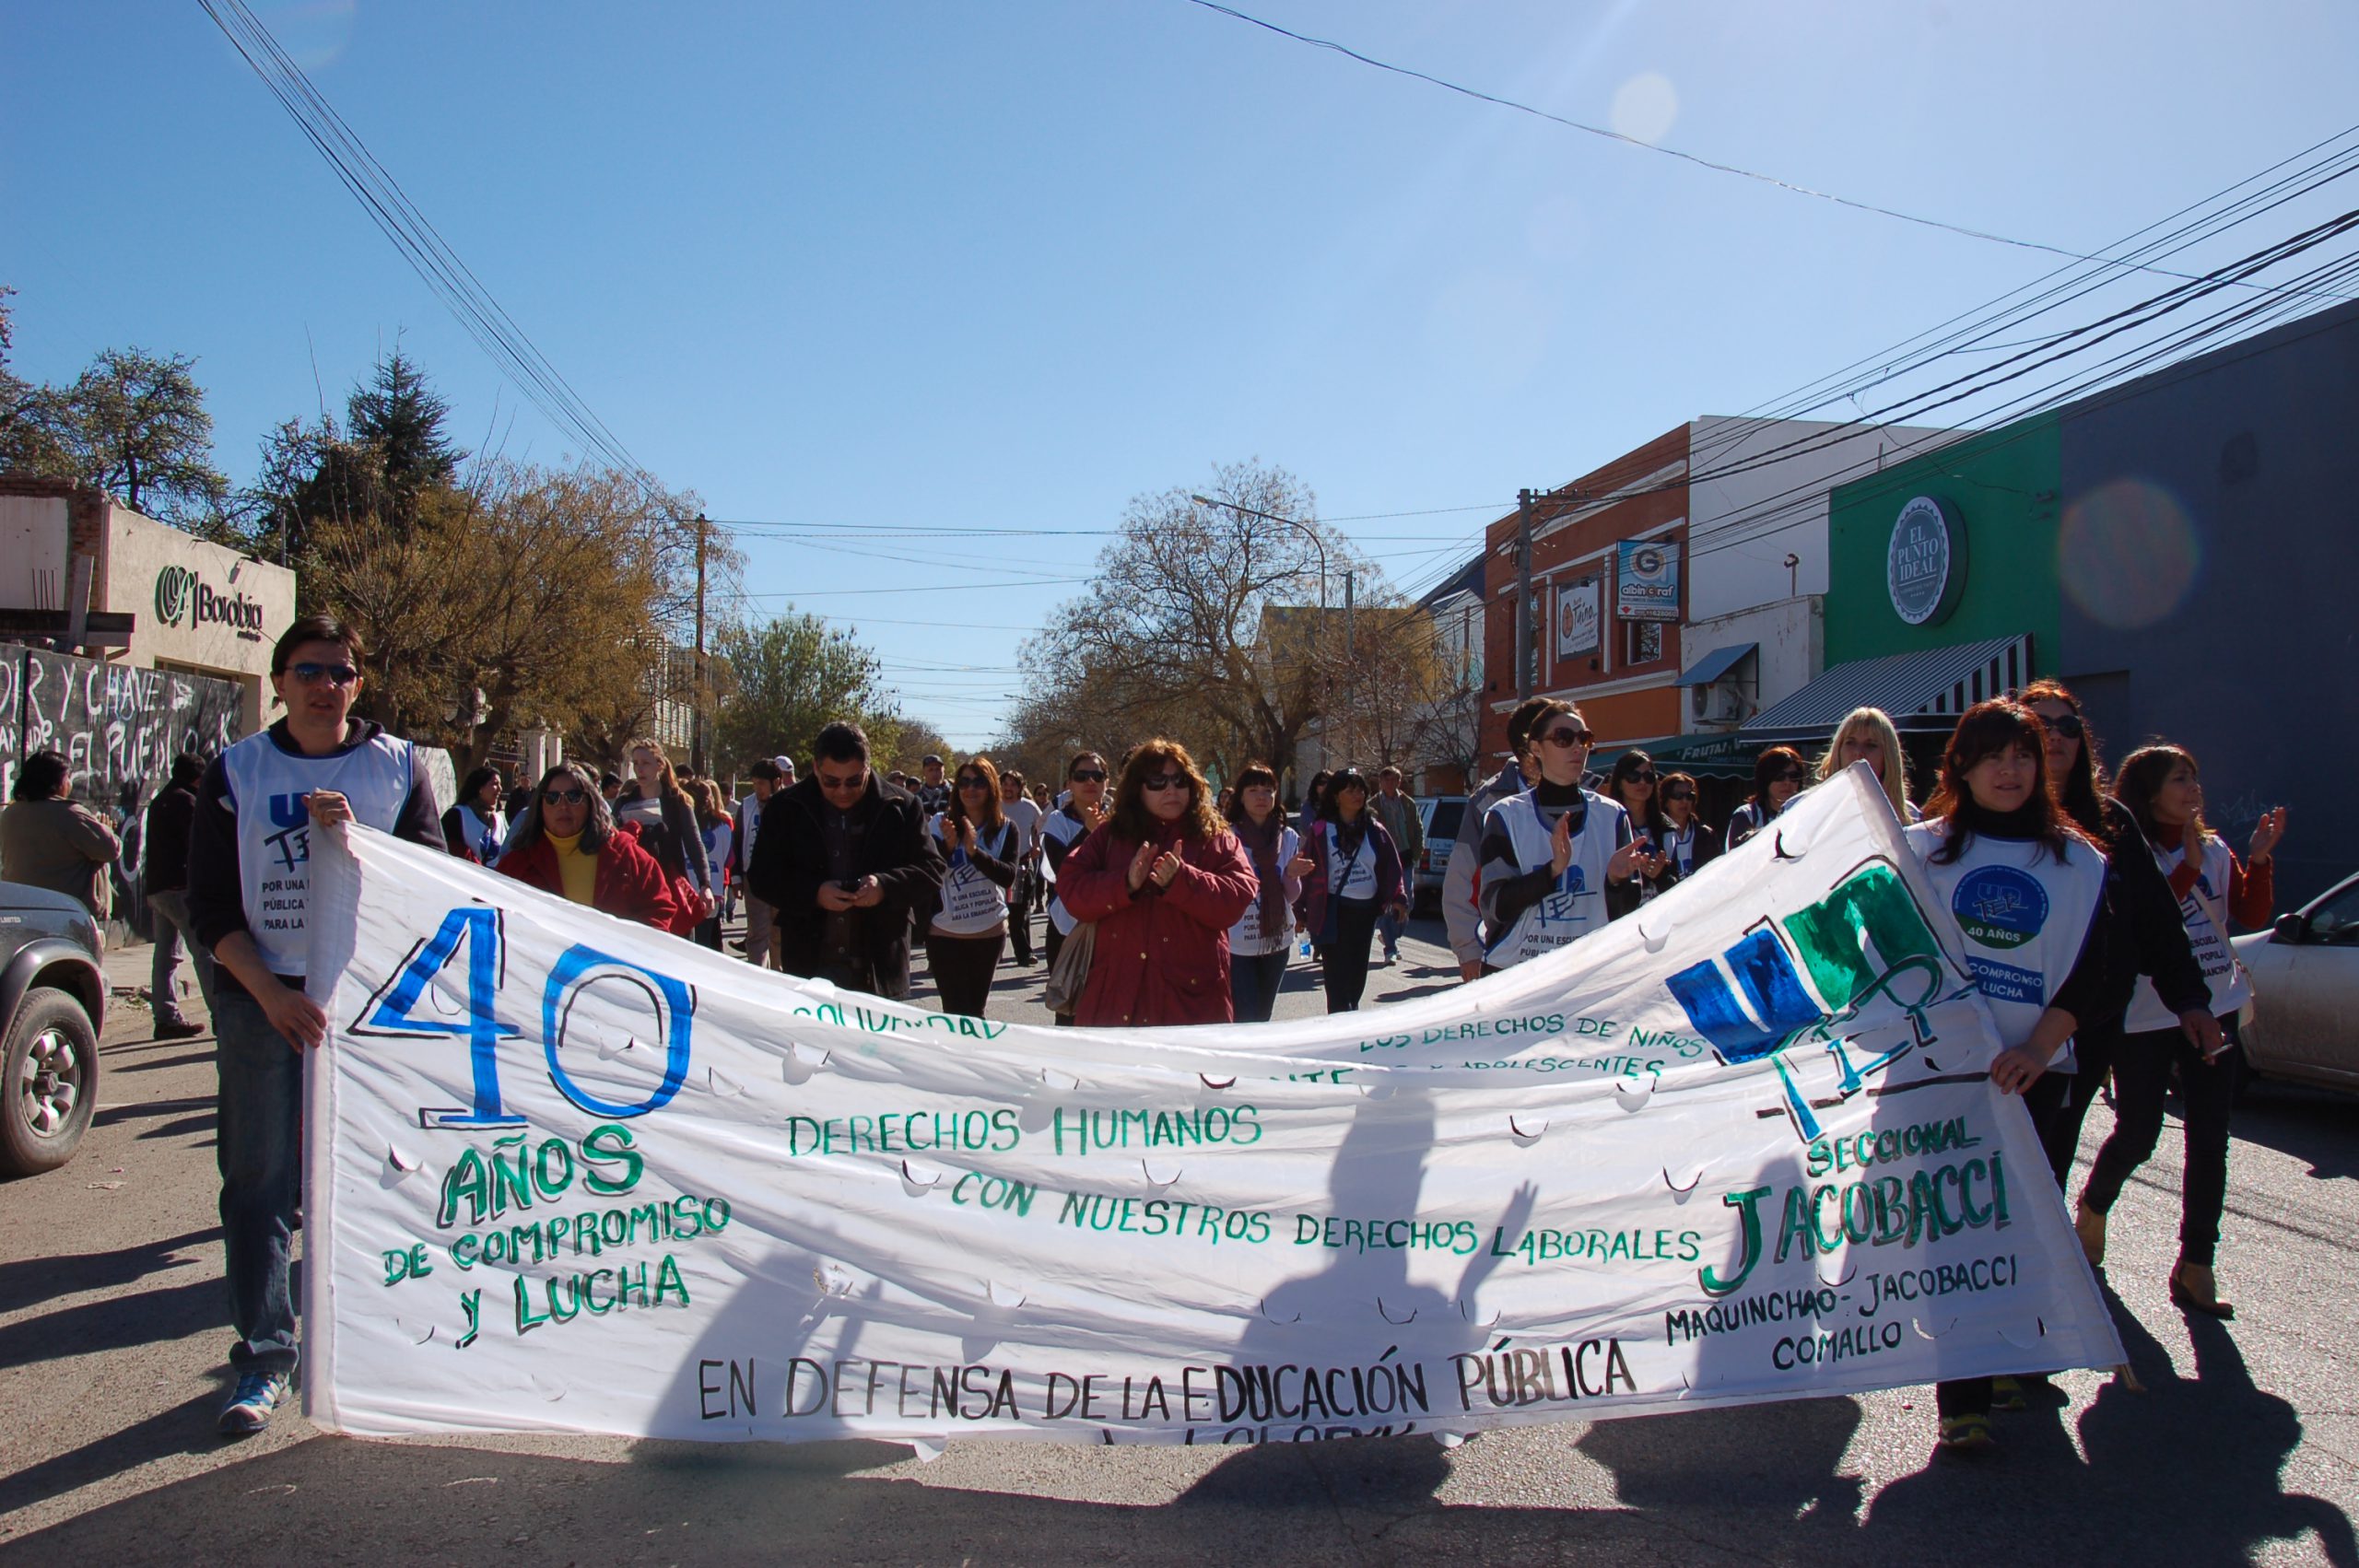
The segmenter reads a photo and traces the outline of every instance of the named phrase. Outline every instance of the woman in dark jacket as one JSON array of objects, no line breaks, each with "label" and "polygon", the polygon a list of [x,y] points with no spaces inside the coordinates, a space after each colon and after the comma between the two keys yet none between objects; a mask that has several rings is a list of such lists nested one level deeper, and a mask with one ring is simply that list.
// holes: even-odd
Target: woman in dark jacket
[{"label": "woman in dark jacket", "polygon": [[[2045,764],[2062,811],[2106,851],[2107,920],[2102,1001],[2075,1035],[2076,1090],[2043,1139],[2061,1185],[2066,1179],[2086,1109],[2107,1077],[2123,1039],[2123,1022],[2140,975],[2151,977],[2162,1001],[2178,1020],[2188,1040],[2204,1056],[2217,1056],[2224,1038],[2211,1011],[2212,995],[2188,936],[2178,898],[2169,888],[2145,835],[2130,813],[2107,794],[2097,742],[2074,696],[2060,683],[2043,680],[2023,689],[2018,699],[2043,721]],[[2083,1205],[2075,1220],[2083,1247],[2093,1266],[2103,1262],[2106,1216]]]},{"label": "woman in dark jacket", "polygon": [[1160,738],[1140,744],[1125,758],[1109,818],[1066,858],[1060,874],[1060,895],[1075,919],[1097,921],[1094,961],[1074,1017],[1081,1026],[1145,1026],[1231,1022],[1233,1017],[1227,933],[1256,898],[1259,883],[1238,838],[1212,812],[1213,794],[1184,746]]},{"label": "woman in dark jacket", "polygon": [[2116,1125],[2094,1163],[2076,1214],[2083,1241],[2094,1231],[2101,1251],[2106,1217],[2131,1174],[2154,1152],[2163,1125],[2165,1095],[2176,1071],[2185,1132],[2179,1258],[2170,1275],[2169,1294],[2180,1307],[2226,1320],[2235,1309],[2218,1296],[2213,1269],[2226,1188],[2231,1110],[2240,1076],[2234,1050],[2239,1009],[2252,999],[2249,977],[2230,944],[2231,921],[2255,930],[2269,926],[2273,911],[2273,853],[2284,828],[2284,808],[2263,813],[2252,837],[2249,868],[2203,823],[2200,773],[2193,755],[2177,746],[2159,743],[2134,751],[2120,768],[2113,798],[2131,813],[2176,895],[2224,1037],[2221,1047],[2208,1053],[2197,1050],[2183,1020],[2173,1018],[2152,982],[2139,985],[2114,1046]]},{"label": "woman in dark jacket", "polygon": [[592,774],[576,763],[560,763],[547,772],[518,823],[514,839],[496,867],[502,874],[605,913],[664,930],[674,930],[679,913],[668,877],[632,835],[618,829]]},{"label": "woman in dark jacket", "polygon": [[1637,881],[1640,902],[1648,901],[1666,891],[1680,876],[1667,850],[1671,826],[1662,804],[1657,770],[1649,755],[1634,747],[1624,752],[1614,762],[1602,794],[1623,807],[1632,825],[1635,841],[1643,847]]},{"label": "woman in dark jacket", "polygon": [[1370,789],[1357,767],[1345,767],[1330,776],[1320,815],[1312,825],[1306,848],[1315,868],[1306,883],[1310,929],[1316,932],[1330,1013],[1357,1011],[1369,968],[1370,943],[1379,919],[1387,909],[1406,917],[1401,858],[1390,833],[1368,806]]},{"label": "woman in dark jacket", "polygon": [[1781,745],[1766,748],[1756,758],[1754,793],[1731,814],[1724,834],[1726,849],[1733,850],[1780,813],[1801,790],[1806,778],[1806,766],[1799,752]]},{"label": "woman in dark jacket", "polygon": [[494,767],[484,766],[473,769],[460,789],[458,801],[442,813],[441,824],[451,853],[480,864],[492,865],[499,856],[509,825],[503,813],[499,774]]},{"label": "woman in dark jacket", "polygon": [[1672,772],[1659,781],[1657,793],[1665,819],[1665,834],[1660,844],[1673,871],[1682,878],[1692,876],[1696,869],[1718,857],[1720,848],[1719,835],[1700,818],[1697,779],[1684,772]]}]

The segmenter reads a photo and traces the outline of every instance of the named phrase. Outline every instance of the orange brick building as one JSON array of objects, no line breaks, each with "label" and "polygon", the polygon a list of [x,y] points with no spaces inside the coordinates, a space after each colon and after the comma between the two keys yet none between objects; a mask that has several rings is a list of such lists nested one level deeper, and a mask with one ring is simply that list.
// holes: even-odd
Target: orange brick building
[{"label": "orange brick building", "polygon": [[[1681,625],[1686,619],[1688,502],[1691,425],[1684,424],[1534,501],[1532,554],[1533,695],[1563,697],[1578,704],[1602,747],[1677,735],[1685,726],[1682,690],[1675,685],[1682,669]],[[1509,512],[1486,530],[1485,580],[1486,688],[1480,746],[1486,764],[1505,752],[1506,719],[1519,702],[1517,605],[1519,513]],[[1677,573],[1672,619],[1634,619],[1616,614],[1620,547],[1627,541],[1661,546]]]}]

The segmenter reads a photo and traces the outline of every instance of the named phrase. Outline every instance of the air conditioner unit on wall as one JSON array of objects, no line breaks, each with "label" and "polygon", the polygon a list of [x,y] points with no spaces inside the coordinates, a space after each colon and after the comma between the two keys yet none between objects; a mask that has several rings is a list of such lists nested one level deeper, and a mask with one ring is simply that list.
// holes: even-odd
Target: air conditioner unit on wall
[{"label": "air conditioner unit on wall", "polygon": [[1707,723],[1741,721],[1744,718],[1745,701],[1742,693],[1730,682],[1691,687],[1691,711],[1694,721]]}]

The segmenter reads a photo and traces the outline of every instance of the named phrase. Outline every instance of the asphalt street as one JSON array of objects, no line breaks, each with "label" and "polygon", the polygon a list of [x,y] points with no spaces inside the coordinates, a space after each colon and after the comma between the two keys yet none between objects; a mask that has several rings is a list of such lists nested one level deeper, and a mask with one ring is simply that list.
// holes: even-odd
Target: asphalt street
[{"label": "asphalt street", "polygon": [[[379,1443],[324,1436],[294,1412],[243,1443],[215,1436],[228,1337],[216,1216],[210,1041],[153,1042],[144,1004],[122,999],[107,1031],[101,1106],[79,1157],[64,1170],[0,1189],[0,1563],[503,1562],[617,1564],[810,1559],[833,1562],[1564,1561],[1628,1563],[2331,1562],[2359,1566],[2352,1523],[2359,1494],[2359,1101],[2263,1084],[2239,1108],[2220,1276],[2240,1312],[2228,1326],[2182,1316],[2165,1296],[2177,1225],[2177,1121],[2118,1208],[2107,1282],[2142,1392],[2104,1372],[2065,1374],[2060,1405],[2001,1417],[2001,1445],[1974,1457],[1933,1456],[1931,1389],[1496,1433],[1448,1451],[1423,1438],[1229,1449],[957,1444],[930,1465],[883,1444],[696,1445],[592,1437]],[[1423,921],[1397,964],[1372,977],[1370,1008],[1455,982],[1437,925]],[[1045,1023],[1039,966],[1002,969],[992,1015]],[[1281,1015],[1322,1010],[1314,970],[1296,965]],[[145,981],[144,947],[110,964],[120,985]],[[2102,1104],[2090,1115],[2084,1157],[2111,1125]]]}]

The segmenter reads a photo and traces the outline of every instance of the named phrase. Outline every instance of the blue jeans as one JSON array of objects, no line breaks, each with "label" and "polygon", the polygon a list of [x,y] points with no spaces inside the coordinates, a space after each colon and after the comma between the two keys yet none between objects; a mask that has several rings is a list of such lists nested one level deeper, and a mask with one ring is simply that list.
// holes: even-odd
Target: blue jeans
[{"label": "blue jeans", "polygon": [[292,1228],[301,1189],[302,1056],[272,1026],[259,1004],[241,989],[223,989],[213,1003],[219,1082],[217,1159],[223,1183],[219,1201],[233,1329],[238,1338],[230,1352],[231,1365],[241,1373],[294,1373],[298,1360],[296,1316],[289,1272]]},{"label": "blue jeans", "polygon": [[1238,1023],[1255,1023],[1270,1021],[1291,954],[1290,948],[1283,945],[1274,952],[1264,955],[1231,955],[1231,987],[1234,1020]]},{"label": "blue jeans", "polygon": [[1383,952],[1388,958],[1396,958],[1398,954],[1398,943],[1406,923],[1388,906],[1379,916],[1377,929],[1381,937]]}]

